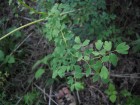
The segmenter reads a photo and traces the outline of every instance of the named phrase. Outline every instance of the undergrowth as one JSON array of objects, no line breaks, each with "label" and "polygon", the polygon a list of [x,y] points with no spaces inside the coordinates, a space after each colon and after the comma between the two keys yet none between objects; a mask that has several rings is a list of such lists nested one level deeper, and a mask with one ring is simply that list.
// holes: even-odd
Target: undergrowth
[{"label": "undergrowth", "polygon": [[[4,50],[4,47],[12,41],[10,45],[13,45],[14,38],[18,38],[21,34],[19,30],[28,26],[32,25],[36,23],[43,22],[43,24],[40,28],[44,31],[42,33],[49,42],[55,46],[52,52],[36,62],[33,67],[35,71],[34,77],[37,82],[41,78],[43,78],[43,74],[47,73],[46,66],[51,74],[51,79],[55,81],[60,78],[63,78],[68,85],[72,91],[79,91],[85,88],[84,78],[92,78],[93,83],[100,83],[102,87],[105,85],[107,86],[104,92],[112,103],[118,102],[119,97],[118,97],[120,93],[117,91],[114,83],[111,77],[113,76],[110,66],[116,67],[119,60],[120,54],[128,54],[129,47],[118,34],[121,34],[121,30],[115,25],[116,15],[111,12],[107,12],[106,1],[104,0],[88,0],[84,1],[78,0],[62,0],[58,1],[50,0],[38,0],[35,2],[37,5],[37,9],[33,9],[35,7],[29,6],[25,1],[19,0],[16,2],[18,6],[23,8],[20,10],[28,9],[31,16],[35,16],[41,18],[35,21],[22,26],[18,28],[13,27],[13,28],[6,31],[11,32],[1,37],[0,40],[3,42],[0,47],[0,61],[4,68],[0,73],[0,85],[3,86],[9,74],[6,69],[10,67],[15,62],[15,58],[12,53],[7,55]],[[24,95],[23,99],[23,103],[29,105],[33,105],[39,94],[35,89],[30,92]],[[135,105],[136,99],[126,90],[122,90],[123,95],[120,96],[124,97],[128,97],[126,105]],[[5,93],[1,92],[1,95],[0,99],[4,100]],[[14,34],[12,40],[8,39],[13,32]],[[9,4],[12,5],[12,0],[9,0]],[[14,49],[15,45],[8,48]],[[138,42],[136,41],[132,42],[134,45]],[[133,100],[135,102],[129,102],[129,99]],[[8,41],[9,43],[3,41],[7,39]],[[45,66],[38,66],[41,64],[46,65]]]}]

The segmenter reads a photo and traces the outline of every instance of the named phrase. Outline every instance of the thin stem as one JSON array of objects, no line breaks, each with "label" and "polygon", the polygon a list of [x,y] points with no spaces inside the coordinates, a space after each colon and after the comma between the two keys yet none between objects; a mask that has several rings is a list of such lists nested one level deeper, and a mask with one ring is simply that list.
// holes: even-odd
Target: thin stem
[{"label": "thin stem", "polygon": [[0,41],[9,36],[13,33],[28,26],[38,23],[45,20],[46,19],[38,19],[40,20],[36,20],[27,24],[24,25],[18,28],[17,28],[10,32],[0,38]]},{"label": "thin stem", "polygon": [[61,13],[60,15],[64,15],[67,14],[72,13],[78,10],[78,11],[83,10],[81,9],[77,9],[77,10],[73,10],[66,12]]},{"label": "thin stem", "polygon": [[[0,41],[9,36],[13,33],[28,26],[38,23],[47,19],[40,19],[35,21],[34,21],[24,25],[18,28],[17,28],[14,30],[8,33],[0,38]],[[75,12],[77,10],[73,10],[71,11],[65,12],[60,14],[61,16],[69,13]],[[77,9],[80,10],[82,9]]]},{"label": "thin stem", "polygon": [[37,11],[33,8],[28,5],[24,2],[21,1],[23,0],[18,0],[19,4],[20,3],[25,7],[29,9],[29,10],[34,12],[38,14],[47,14],[44,12],[39,12]]},{"label": "thin stem", "polygon": [[[124,74],[110,74],[111,77],[122,78],[131,78],[140,79],[140,76],[139,78],[138,74],[128,74],[130,75],[126,74],[128,75]],[[69,72],[64,74],[66,75],[64,76],[70,76],[75,74],[73,72]],[[95,75],[95,73],[90,73],[91,76]],[[87,74],[83,72],[82,74],[85,75]]]},{"label": "thin stem", "polygon": [[89,63],[87,63],[89,62],[84,59],[81,59],[86,62],[90,69],[91,69],[91,67]]},{"label": "thin stem", "polygon": [[65,39],[64,34],[61,30],[61,34],[64,41],[67,47],[66,37]]},{"label": "thin stem", "polygon": [[52,97],[47,94],[47,93],[42,90],[44,89],[41,89],[38,85],[34,84],[36,87],[38,89],[50,99],[51,99],[51,100],[54,104],[58,105],[52,98]]}]

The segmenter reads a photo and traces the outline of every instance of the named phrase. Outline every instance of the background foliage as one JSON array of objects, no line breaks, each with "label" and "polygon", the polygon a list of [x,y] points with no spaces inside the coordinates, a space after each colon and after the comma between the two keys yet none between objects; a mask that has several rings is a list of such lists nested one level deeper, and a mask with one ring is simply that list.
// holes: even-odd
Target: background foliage
[{"label": "background foliage", "polygon": [[[106,98],[106,102],[104,99],[97,99],[96,104],[102,100],[101,104],[105,104],[138,105],[139,103],[139,90],[133,91],[135,87],[139,89],[139,83],[136,78],[138,77],[139,69],[139,53],[140,49],[139,46],[140,42],[139,31],[139,6],[139,0],[116,1],[104,0],[88,0],[84,1],[80,0],[33,0],[29,1],[23,0],[18,0],[16,1],[11,0],[1,3],[0,8],[2,11],[0,14],[1,18],[0,23],[0,37],[9,32],[24,24],[25,24],[38,19],[44,19],[44,21],[25,29],[17,31],[10,36],[0,41],[0,104],[5,105],[16,105],[20,104],[31,105],[39,105],[46,104],[48,100],[47,100],[37,88],[37,85],[49,91],[50,86],[58,87],[62,83],[68,84],[68,85],[72,91],[78,90],[85,91],[90,85],[97,87],[97,91],[102,91]],[[128,58],[134,56],[135,63],[132,70],[123,71],[124,65],[120,66],[121,61],[128,57]],[[130,78],[129,83],[127,78],[120,75],[134,73],[135,78],[130,75],[128,77]],[[125,85],[121,81],[128,85],[127,90],[121,87]],[[120,67],[122,71],[117,71],[117,67]],[[122,56],[119,54],[129,54],[126,56]],[[115,79],[121,76],[122,80]],[[92,105],[95,100],[90,100]],[[130,91],[129,87],[133,85]],[[131,62],[130,67],[134,64]],[[10,14],[6,14],[7,11]]]}]

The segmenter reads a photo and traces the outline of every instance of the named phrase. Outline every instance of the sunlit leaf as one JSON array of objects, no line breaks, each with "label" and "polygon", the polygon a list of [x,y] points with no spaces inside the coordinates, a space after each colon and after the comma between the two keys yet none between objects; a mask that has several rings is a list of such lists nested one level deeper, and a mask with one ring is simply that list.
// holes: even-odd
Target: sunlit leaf
[{"label": "sunlit leaf", "polygon": [[96,49],[101,50],[102,46],[103,46],[103,42],[100,40],[99,40],[95,43]]},{"label": "sunlit leaf", "polygon": [[110,51],[112,47],[112,42],[108,41],[105,41],[104,46],[103,46],[106,51]]},{"label": "sunlit leaf", "polygon": [[103,66],[100,73],[100,77],[104,79],[107,79],[109,75],[108,69],[104,66]]},{"label": "sunlit leaf", "polygon": [[80,37],[78,36],[76,37],[75,38],[75,42],[79,44],[81,43]]},{"label": "sunlit leaf", "polygon": [[128,51],[130,47],[127,45],[126,44],[124,41],[123,43],[119,44],[116,49],[117,52],[121,54],[128,54]]}]

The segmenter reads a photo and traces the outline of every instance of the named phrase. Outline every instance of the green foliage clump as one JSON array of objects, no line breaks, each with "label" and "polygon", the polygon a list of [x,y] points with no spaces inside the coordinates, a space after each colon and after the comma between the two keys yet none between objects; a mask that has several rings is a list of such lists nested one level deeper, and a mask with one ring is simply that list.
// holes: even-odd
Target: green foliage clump
[{"label": "green foliage clump", "polygon": [[36,103],[36,100],[39,95],[39,94],[36,90],[32,90],[34,91],[29,92],[25,95],[24,96],[24,101],[25,105],[32,105]]},{"label": "green foliage clump", "polygon": [[[97,40],[94,45],[94,43],[90,43],[91,41],[87,39],[85,40],[81,39],[82,36],[76,34],[76,33],[73,29],[77,23],[79,28],[81,25],[86,26],[82,23],[85,23],[89,19],[91,14],[87,14],[90,13],[94,13],[91,8],[89,8],[90,12],[85,10],[88,8],[83,9],[84,2],[82,5],[78,1],[78,3],[74,5],[81,5],[78,9],[70,5],[61,3],[59,4],[55,4],[52,8],[48,13],[48,16],[46,17],[47,21],[44,28],[45,37],[50,41],[54,43],[55,47],[53,52],[52,53],[36,63],[34,67],[41,63],[47,65],[52,72],[52,78],[54,79],[59,77],[60,78],[66,78],[71,90],[77,89],[76,90],[84,89],[84,84],[82,80],[84,76],[88,77],[92,75],[93,81],[94,82],[100,81],[101,80],[105,82],[106,83],[110,83],[110,77],[109,79],[110,73],[106,64],[108,62],[115,66],[116,66],[118,61],[118,57],[116,53],[123,54],[127,54],[128,52],[129,47],[125,42],[119,43],[115,49],[115,47],[111,41],[105,41]],[[111,102],[115,102],[116,100],[116,93],[117,93],[113,85],[109,84],[109,89],[107,93]],[[41,76],[43,72],[42,73],[42,69],[39,69],[36,73],[37,78],[39,78],[37,75]],[[89,0],[89,3],[87,7],[93,7]],[[81,13],[86,14],[82,17],[77,13]],[[74,20],[72,21],[74,22],[70,22],[70,19]],[[77,30],[81,30],[80,28]],[[93,34],[94,36],[94,33],[90,33]],[[95,23],[94,26],[96,26]],[[92,27],[89,28],[92,29]],[[99,7],[102,8],[104,7]],[[83,17],[86,16],[88,17]]]}]

